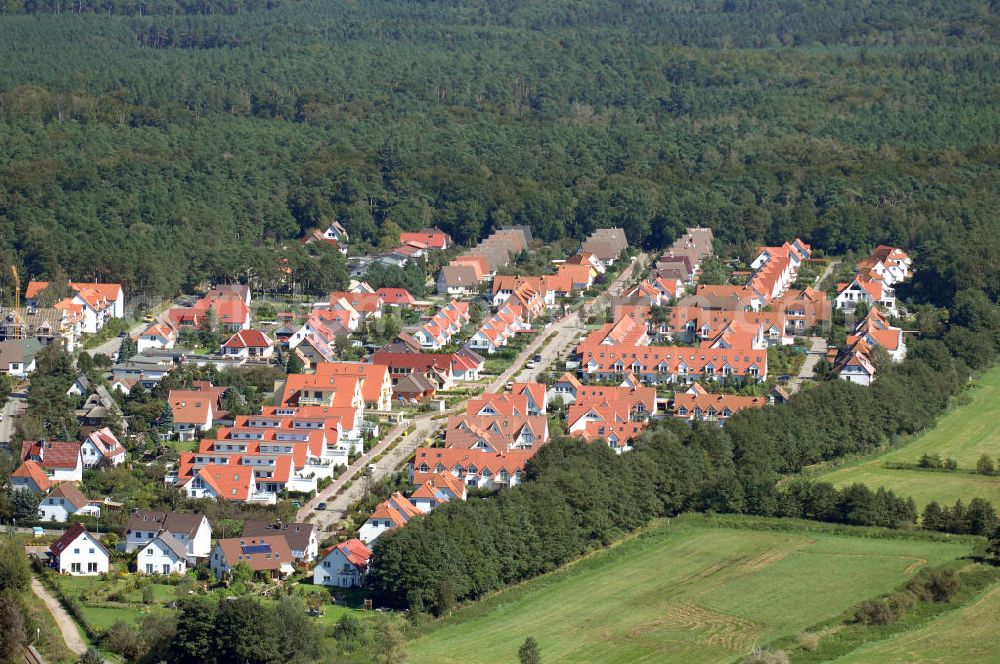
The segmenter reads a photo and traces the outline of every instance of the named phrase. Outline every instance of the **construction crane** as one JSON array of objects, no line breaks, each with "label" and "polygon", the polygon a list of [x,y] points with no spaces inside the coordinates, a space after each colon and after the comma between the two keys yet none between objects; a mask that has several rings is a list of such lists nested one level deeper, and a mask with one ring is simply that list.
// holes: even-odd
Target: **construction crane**
[{"label": "construction crane", "polygon": [[19,310],[20,306],[20,289],[21,287],[19,275],[16,265],[11,265],[10,268],[13,276],[15,288],[15,311]]}]

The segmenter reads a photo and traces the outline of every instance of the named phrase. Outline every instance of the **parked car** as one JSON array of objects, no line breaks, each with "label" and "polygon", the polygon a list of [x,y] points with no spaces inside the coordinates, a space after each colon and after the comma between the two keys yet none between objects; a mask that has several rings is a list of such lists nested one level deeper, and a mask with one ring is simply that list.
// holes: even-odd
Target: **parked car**
[{"label": "parked car", "polygon": [[316,511],[324,511],[327,509],[327,505],[325,502],[321,502],[315,507]]},{"label": "parked car", "polygon": [[541,354],[536,354],[533,359],[534,363],[538,363],[542,362],[542,358]]},{"label": "parked car", "polygon": [[528,360],[526,363],[525,367],[528,369],[532,369],[536,367],[536,362],[533,360]]},{"label": "parked car", "polygon": [[367,465],[367,475],[372,476],[375,474],[377,468],[376,464],[372,463]]}]

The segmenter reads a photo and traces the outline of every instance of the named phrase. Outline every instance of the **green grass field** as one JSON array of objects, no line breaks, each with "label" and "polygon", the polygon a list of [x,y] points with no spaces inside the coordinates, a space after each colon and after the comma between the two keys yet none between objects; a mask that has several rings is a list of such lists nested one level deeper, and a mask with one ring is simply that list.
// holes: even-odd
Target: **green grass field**
[{"label": "green grass field", "polygon": [[[494,596],[434,625],[408,644],[413,664],[467,662],[470,652],[493,661],[516,661],[518,647],[528,634],[539,640],[544,662],[727,662],[747,652],[756,644],[799,633],[804,628],[837,615],[858,602],[898,586],[923,565],[942,563],[970,552],[965,544],[842,536],[824,532],[756,530],[708,525],[704,516],[690,515],[653,528],[644,535],[592,556],[578,564]],[[738,524],[731,517],[721,523]]]},{"label": "green grass field", "polygon": [[920,509],[930,501],[951,504],[960,499],[967,503],[972,497],[988,498],[995,506],[1000,505],[1000,476],[985,476],[962,472],[954,473],[884,468],[885,462],[916,463],[924,453],[936,454],[943,458],[955,458],[960,469],[975,469],[976,462],[984,452],[996,461],[1000,454],[1000,429],[996,421],[1000,408],[1000,367],[995,367],[984,375],[978,385],[971,390],[971,402],[951,409],[935,427],[904,445],[886,453],[861,459],[815,477],[839,486],[860,482],[872,487],[884,486],[904,496],[913,497]]},{"label": "green grass field", "polygon": [[978,600],[960,609],[946,613],[921,628],[907,632],[852,653],[835,661],[847,664],[900,664],[912,662],[970,663],[977,662],[997,662],[1000,658],[1000,586],[995,586]]}]

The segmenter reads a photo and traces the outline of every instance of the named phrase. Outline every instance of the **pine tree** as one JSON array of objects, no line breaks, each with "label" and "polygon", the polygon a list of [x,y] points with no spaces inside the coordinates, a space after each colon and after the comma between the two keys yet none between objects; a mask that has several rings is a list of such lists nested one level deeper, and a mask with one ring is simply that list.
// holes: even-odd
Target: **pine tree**
[{"label": "pine tree", "polygon": [[118,362],[123,362],[134,356],[137,352],[137,347],[136,342],[132,339],[130,335],[127,335],[122,338],[118,353]]},{"label": "pine tree", "polygon": [[293,351],[289,353],[288,360],[286,364],[286,374],[298,374],[304,372],[304,364],[301,358],[297,352]]},{"label": "pine tree", "polygon": [[174,420],[172,410],[169,402],[165,402],[162,410],[157,420],[157,425],[162,432],[171,431]]}]

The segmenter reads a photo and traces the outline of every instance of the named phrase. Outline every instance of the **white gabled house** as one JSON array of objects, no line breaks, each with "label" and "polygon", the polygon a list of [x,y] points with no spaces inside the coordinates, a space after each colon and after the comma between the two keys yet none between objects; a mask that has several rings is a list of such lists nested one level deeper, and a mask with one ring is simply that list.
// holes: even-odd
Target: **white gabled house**
[{"label": "white gabled house", "polygon": [[313,581],[315,585],[342,587],[359,587],[365,575],[372,552],[360,539],[351,539],[326,549],[323,553],[313,573]]},{"label": "white gabled house", "polygon": [[71,516],[77,515],[84,516],[100,516],[100,508],[91,504],[84,494],[73,484],[64,482],[59,484],[46,496],[42,500],[39,506],[39,516],[41,520],[65,523],[69,521]]},{"label": "white gabled house", "polygon": [[82,480],[83,466],[80,443],[76,441],[43,441],[22,441],[22,457],[24,461],[35,461],[51,482],[78,482]]},{"label": "white gabled house", "polygon": [[175,347],[178,335],[176,330],[172,326],[167,323],[161,322],[154,322],[136,338],[136,343],[137,353],[141,354],[145,351],[151,349],[171,349]]},{"label": "white gabled house", "polygon": [[185,545],[175,538],[169,533],[164,531],[160,533],[139,551],[136,558],[136,571],[140,573],[160,575],[183,574],[187,568],[188,558]]},{"label": "white gabled house", "polygon": [[99,466],[103,463],[113,466],[119,465],[126,460],[126,450],[108,426],[90,433],[81,444],[81,450],[82,462],[85,469]]},{"label": "white gabled house", "polygon": [[359,536],[362,542],[369,544],[374,541],[382,534],[391,529],[404,526],[409,520],[422,514],[411,502],[400,493],[396,492],[387,500],[379,504],[368,519],[359,530]]},{"label": "white gabled house", "polygon": [[126,528],[125,551],[130,552],[145,547],[157,537],[165,534],[184,545],[187,557],[192,559],[208,557],[211,549],[212,530],[207,518],[202,514],[171,512],[153,512],[135,511],[129,517]]},{"label": "white gabled house", "polygon": [[75,523],[59,538],[50,546],[50,565],[61,574],[80,575],[96,575],[108,572],[110,565],[110,554],[97,538],[92,534],[80,523]]}]

